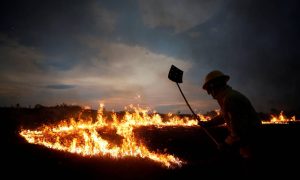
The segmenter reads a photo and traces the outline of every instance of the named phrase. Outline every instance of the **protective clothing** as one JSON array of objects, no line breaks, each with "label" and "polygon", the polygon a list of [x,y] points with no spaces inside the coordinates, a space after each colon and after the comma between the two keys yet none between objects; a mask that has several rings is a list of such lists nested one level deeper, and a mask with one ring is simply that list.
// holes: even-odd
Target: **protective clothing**
[{"label": "protective clothing", "polygon": [[246,96],[237,91],[232,89],[230,86],[226,85],[223,89],[219,91],[216,97],[217,101],[221,108],[221,113],[228,128],[229,134],[225,141],[228,145],[237,144],[240,148],[240,152],[242,157],[250,157],[250,151],[252,144],[254,144],[258,137],[259,129],[261,125],[261,121],[252,105]]}]

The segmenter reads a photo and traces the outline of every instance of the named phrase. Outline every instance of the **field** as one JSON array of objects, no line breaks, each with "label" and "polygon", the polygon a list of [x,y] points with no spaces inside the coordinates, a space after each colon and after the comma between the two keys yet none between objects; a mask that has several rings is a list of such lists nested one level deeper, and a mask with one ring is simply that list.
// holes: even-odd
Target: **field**
[{"label": "field", "polygon": [[[79,155],[53,150],[42,146],[27,143],[19,134],[20,127],[27,128],[33,128],[46,122],[64,118],[63,116],[68,116],[76,114],[76,108],[74,111],[68,110],[68,113],[58,113],[48,109],[46,110],[54,113],[56,118],[40,110],[32,109],[1,108],[1,144],[2,159],[1,176],[9,178],[30,178],[34,179],[47,178],[66,178],[70,179],[74,178],[103,179],[175,179],[210,178],[219,177],[223,178],[232,177],[248,177],[253,176],[276,177],[280,176],[289,177],[298,176],[299,164],[300,157],[299,150],[300,124],[296,123],[290,124],[272,124],[264,125],[262,129],[262,133],[259,144],[259,153],[255,161],[246,163],[238,158],[234,156],[218,151],[213,143],[200,127],[166,127],[162,128],[148,127],[142,127],[134,130],[135,136],[140,137],[151,151],[164,152],[175,155],[186,162],[183,166],[169,169],[163,167],[159,164],[148,159],[128,157],[121,159],[114,159],[110,157],[83,157]],[[220,126],[209,129],[212,134],[220,141],[225,137],[226,131],[224,127]]]}]

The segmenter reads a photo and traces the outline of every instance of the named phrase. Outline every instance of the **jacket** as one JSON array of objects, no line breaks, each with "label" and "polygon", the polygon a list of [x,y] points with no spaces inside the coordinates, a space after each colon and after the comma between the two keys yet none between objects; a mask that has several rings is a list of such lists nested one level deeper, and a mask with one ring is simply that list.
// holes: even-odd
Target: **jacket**
[{"label": "jacket", "polygon": [[216,98],[220,106],[222,115],[227,126],[229,132],[229,136],[233,137],[237,139],[242,143],[247,143],[255,137],[261,124],[261,122],[256,112],[251,103],[247,97],[241,93],[231,88],[231,87],[227,85],[224,89],[217,94]]}]

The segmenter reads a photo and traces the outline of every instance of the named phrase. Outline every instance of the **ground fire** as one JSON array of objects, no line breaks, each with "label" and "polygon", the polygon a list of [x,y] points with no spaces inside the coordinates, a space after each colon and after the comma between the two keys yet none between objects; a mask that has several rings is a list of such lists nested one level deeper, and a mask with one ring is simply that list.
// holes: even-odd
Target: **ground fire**
[{"label": "ground fire", "polygon": [[[163,166],[169,168],[180,167],[187,162],[173,155],[166,153],[159,153],[151,150],[144,144],[142,139],[137,138],[134,134],[133,129],[141,127],[152,126],[156,128],[171,127],[169,126],[180,127],[199,127],[197,120],[193,119],[190,117],[184,117],[171,114],[172,113],[167,114],[167,118],[163,118],[156,112],[150,113],[150,110],[146,108],[136,107],[131,104],[123,116],[118,116],[117,113],[112,113],[110,119],[104,115],[103,110],[104,106],[102,103],[97,113],[97,120],[94,122],[92,118],[88,119],[83,119],[79,117],[77,121],[73,118],[59,122],[58,124],[44,125],[34,130],[22,129],[19,134],[26,139],[29,143],[41,145],[54,149],[79,154],[85,156],[105,156],[113,158],[136,157],[149,159],[159,163]],[[281,111],[279,116],[272,115],[272,120],[263,121],[263,124],[277,123],[287,123],[290,121],[295,121],[295,116],[288,120]],[[211,116],[205,116],[201,114],[197,114],[202,121],[207,121],[211,119]],[[217,116],[221,111],[216,110]],[[106,135],[114,137],[109,139]]]},{"label": "ground fire", "polygon": [[[63,121],[55,125],[45,125],[35,130],[23,130],[19,133],[30,143],[43,145],[50,148],[79,154],[85,156],[109,156],[113,158],[119,158],[131,156],[143,158],[147,158],[160,163],[164,166],[169,168],[174,167],[179,167],[186,162],[173,155],[157,153],[149,150],[143,143],[143,142],[135,137],[133,132],[134,128],[145,126],[155,126],[159,128],[167,126],[198,126],[196,120],[185,118],[180,118],[171,114],[168,114],[168,120],[164,121],[159,114],[155,113],[149,115],[149,110],[138,107],[131,106],[129,107],[130,111],[126,111],[125,115],[120,119],[115,112],[112,115],[112,121],[109,121],[103,114],[103,104],[101,104],[98,113],[96,122],[79,119],[79,122],[72,119],[68,121]],[[111,133],[115,132],[121,139],[119,143],[106,140],[99,135],[101,131],[107,133]]]},{"label": "ground fire", "polygon": [[283,111],[281,111],[279,115],[273,115],[272,113],[271,118],[270,120],[265,120],[261,122],[264,124],[287,124],[291,122],[295,122],[296,121],[296,117],[294,116],[293,116],[289,118],[288,117],[284,115]]}]

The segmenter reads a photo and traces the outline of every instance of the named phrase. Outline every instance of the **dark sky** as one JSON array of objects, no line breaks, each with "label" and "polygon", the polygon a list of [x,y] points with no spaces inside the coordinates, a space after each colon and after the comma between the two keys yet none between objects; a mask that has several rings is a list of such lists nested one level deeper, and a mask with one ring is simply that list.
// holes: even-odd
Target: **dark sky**
[{"label": "dark sky", "polygon": [[199,113],[218,108],[218,104],[201,89],[204,76],[212,70],[218,69],[231,76],[229,84],[249,97],[257,111],[268,111],[273,108],[289,111],[300,111],[300,105],[298,95],[300,88],[299,72],[300,68],[300,44],[299,40],[300,28],[300,2],[288,0],[281,1],[247,0],[130,0],[119,1],[113,0],[99,1],[95,0],[83,1],[72,0],[50,1],[14,1],[1,2],[0,13],[0,106],[9,106],[19,103],[22,107],[36,104],[53,105],[64,103],[75,104],[97,108],[99,102],[103,102],[108,109],[122,110],[124,106],[131,104],[140,104],[161,112],[189,112],[175,84],[167,79],[169,68],[173,64],[185,71],[181,86],[192,107]]}]

